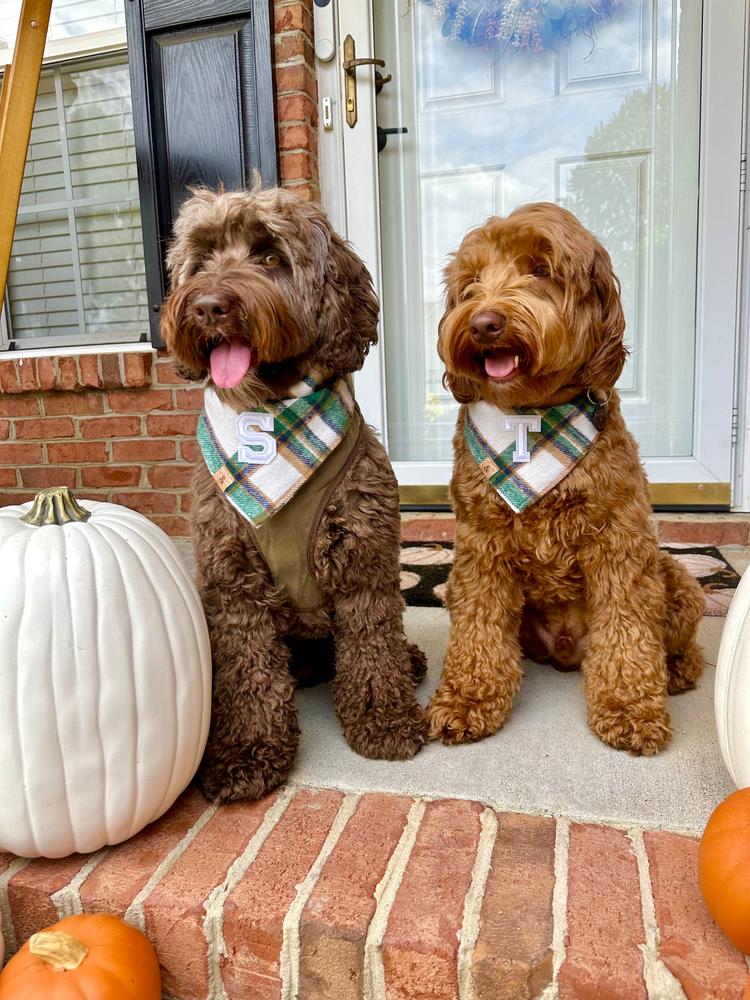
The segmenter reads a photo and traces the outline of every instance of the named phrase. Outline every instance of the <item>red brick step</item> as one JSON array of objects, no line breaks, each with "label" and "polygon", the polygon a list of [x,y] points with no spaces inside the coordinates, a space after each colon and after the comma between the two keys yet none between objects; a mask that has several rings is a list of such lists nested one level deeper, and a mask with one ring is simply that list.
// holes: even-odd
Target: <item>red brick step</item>
[{"label": "red brick step", "polygon": [[165,996],[179,1000],[350,1000],[523,1000],[647,998],[651,1000],[740,1000],[748,974],[745,959],[725,939],[704,908],[695,877],[696,840],[688,837],[495,811],[475,802],[452,800],[425,801],[381,794],[345,795],[336,791],[288,787],[262,801],[216,809],[190,789],[164,818],[127,843],[87,857],[29,861],[0,854],[0,912],[9,955],[35,931],[69,913],[109,909],[144,929],[155,945],[162,967]]}]

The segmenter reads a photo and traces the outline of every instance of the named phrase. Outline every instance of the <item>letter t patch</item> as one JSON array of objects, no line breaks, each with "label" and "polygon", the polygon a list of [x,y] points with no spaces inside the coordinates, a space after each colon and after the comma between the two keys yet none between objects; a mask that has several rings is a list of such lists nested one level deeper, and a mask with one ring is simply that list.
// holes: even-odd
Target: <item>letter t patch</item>
[{"label": "letter t patch", "polygon": [[516,446],[511,460],[517,463],[525,463],[530,461],[531,457],[528,450],[527,435],[528,431],[541,432],[541,415],[521,415],[505,416],[505,430],[516,430]]}]

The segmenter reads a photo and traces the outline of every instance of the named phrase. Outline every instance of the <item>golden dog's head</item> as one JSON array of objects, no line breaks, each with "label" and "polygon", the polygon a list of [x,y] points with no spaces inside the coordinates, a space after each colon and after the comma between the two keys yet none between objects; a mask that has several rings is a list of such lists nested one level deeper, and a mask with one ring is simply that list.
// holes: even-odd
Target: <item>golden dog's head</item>
[{"label": "golden dog's head", "polygon": [[618,285],[607,250],[570,212],[550,202],[522,206],[505,218],[492,217],[482,226],[469,232],[445,269],[446,309],[440,324],[438,351],[446,367],[444,382],[459,402],[482,399],[503,407],[541,406],[564,401],[585,390],[611,390],[622,370],[626,356],[623,340],[625,326]]},{"label": "golden dog's head", "polygon": [[370,345],[377,340],[378,305],[369,274],[361,260],[333,230],[321,209],[282,189],[218,192],[201,189],[183,204],[174,226],[174,236],[167,258],[171,289],[162,312],[161,329],[183,376],[199,380],[209,374],[225,401],[245,409],[264,399],[282,396],[291,384],[312,371],[324,379],[344,375],[361,368]]}]

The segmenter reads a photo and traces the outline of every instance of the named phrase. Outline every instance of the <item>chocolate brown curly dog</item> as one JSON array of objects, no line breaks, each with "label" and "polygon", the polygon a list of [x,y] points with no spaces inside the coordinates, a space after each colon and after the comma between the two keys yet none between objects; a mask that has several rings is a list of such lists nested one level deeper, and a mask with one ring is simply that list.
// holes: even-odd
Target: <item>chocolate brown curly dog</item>
[{"label": "chocolate brown curly dog", "polygon": [[637,754],[656,754],[671,738],[666,696],[694,686],[704,666],[694,635],[705,604],[698,584],[676,560],[660,552],[651,522],[647,485],[635,442],[624,423],[615,386],[626,357],[619,285],[606,250],[567,210],[545,203],[524,206],[469,233],[446,269],[447,305],[439,333],[439,350],[446,367],[446,383],[462,405],[454,440],[455,464],[451,490],[457,521],[455,560],[447,597],[453,623],[441,683],[428,709],[432,733],[447,743],[477,740],[501,728],[521,681],[519,633],[528,649],[564,668],[582,666],[589,727],[608,745]]},{"label": "chocolate brown curly dog", "polygon": [[217,802],[259,797],[281,783],[290,771],[299,739],[293,671],[315,681],[333,673],[333,703],[350,747],[366,757],[400,759],[414,756],[426,739],[426,720],[415,698],[415,684],[425,673],[424,655],[405,640],[399,579],[399,513],[397,485],[386,454],[354,404],[350,374],[360,368],[377,335],[378,305],[366,266],[333,231],[320,209],[281,189],[217,193],[199,189],[181,208],[168,257],[171,291],[163,311],[162,330],[182,374],[197,381],[210,374],[198,435],[203,455],[195,469],[191,518],[200,589],[211,634],[214,672],[212,723],[199,780],[206,795]]}]

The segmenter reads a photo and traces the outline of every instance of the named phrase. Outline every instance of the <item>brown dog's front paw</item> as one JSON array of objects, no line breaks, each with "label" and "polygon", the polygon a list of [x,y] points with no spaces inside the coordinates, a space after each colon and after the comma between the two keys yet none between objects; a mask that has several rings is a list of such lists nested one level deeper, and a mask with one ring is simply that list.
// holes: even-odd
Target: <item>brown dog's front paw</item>
[{"label": "brown dog's front paw", "polygon": [[625,750],[636,756],[647,756],[654,755],[664,748],[671,738],[671,728],[669,716],[666,711],[654,711],[647,714],[634,707],[591,720],[590,725],[593,732],[608,745],[616,749]]},{"label": "brown dog's front paw", "polygon": [[483,701],[474,701],[461,698],[451,693],[443,693],[439,691],[433,698],[427,709],[431,738],[440,740],[447,745],[477,741],[494,733],[501,728],[510,710],[510,704],[498,699]]},{"label": "brown dog's front paw", "polygon": [[413,757],[420,749],[427,739],[427,723],[422,708],[416,703],[395,717],[384,718],[381,714],[370,713],[347,725],[344,732],[347,741],[352,749],[362,756],[373,759],[401,760]]},{"label": "brown dog's front paw", "polygon": [[206,798],[210,801],[222,804],[239,801],[260,799],[283,783],[289,774],[294,758],[294,748],[290,747],[281,752],[279,746],[263,743],[249,747],[223,748],[221,754],[205,756],[196,777],[197,783]]}]

